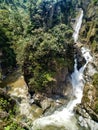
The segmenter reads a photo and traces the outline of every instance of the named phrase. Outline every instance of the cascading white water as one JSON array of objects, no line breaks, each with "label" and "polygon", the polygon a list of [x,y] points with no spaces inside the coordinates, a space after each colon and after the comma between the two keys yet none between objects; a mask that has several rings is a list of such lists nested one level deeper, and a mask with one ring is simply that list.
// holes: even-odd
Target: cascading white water
[{"label": "cascading white water", "polygon": [[87,64],[89,63],[87,62],[92,62],[92,58],[90,54],[88,49],[82,48],[81,51],[82,51],[82,55],[83,55],[86,61],[86,63],[83,67],[78,70],[77,67],[77,60],[75,59],[74,71],[71,76],[72,78],[73,93],[73,97],[74,95],[75,99],[71,100],[68,104],[66,108],[65,107],[62,111],[58,112],[60,111],[57,111],[53,114],[51,116],[43,117],[39,119],[35,120],[35,122],[33,124],[33,130],[37,130],[39,128],[44,128],[44,127],[49,125],[58,126],[58,127],[63,126],[68,130],[76,130],[78,129],[74,123],[73,124],[71,118],[73,115],[73,110],[76,105],[77,104],[81,103],[82,95],[83,97],[83,92],[84,82],[83,73],[85,69]]},{"label": "cascading white water", "polygon": [[76,19],[76,25],[74,27],[74,31],[73,36],[75,44],[76,43],[78,39],[79,30],[80,30],[82,22],[83,15],[83,11],[84,10],[80,9],[80,14],[79,18]]},{"label": "cascading white water", "polygon": [[83,73],[88,63],[93,61],[93,59],[89,52],[91,51],[83,47],[81,49],[82,55],[85,59],[86,61],[85,65],[78,70],[77,67],[77,59],[75,59],[74,71],[71,76],[72,78],[73,93],[73,95],[77,98],[74,100],[70,102],[72,103],[69,103],[67,108],[72,111],[73,109],[76,105],[77,104],[81,103],[81,101],[83,94],[84,80],[84,79],[83,75],[84,77]]},{"label": "cascading white water", "polygon": [[[73,111],[73,110],[76,105],[76,104],[81,103],[81,101],[83,94],[84,80],[83,73],[88,63],[88,62],[92,62],[93,59],[90,54],[88,49],[85,49],[83,46],[81,49],[82,54],[86,61],[85,65],[81,68],[78,71],[77,66],[77,59],[75,59],[74,71],[71,76],[72,80],[73,92],[73,98],[68,104],[66,108],[65,109],[64,107],[62,111],[57,111],[53,114],[52,115],[40,118],[34,121],[33,124],[32,130],[36,130],[40,128],[42,129],[46,126],[50,126],[48,125],[59,127],[63,126],[64,127],[68,130],[78,130],[77,126],[76,126],[75,122],[72,121]],[[83,10],[81,8],[80,10],[80,15],[77,21],[76,20],[76,25],[74,29],[75,30],[73,34],[74,41],[77,42],[78,38],[79,31],[82,23],[83,14]]]}]

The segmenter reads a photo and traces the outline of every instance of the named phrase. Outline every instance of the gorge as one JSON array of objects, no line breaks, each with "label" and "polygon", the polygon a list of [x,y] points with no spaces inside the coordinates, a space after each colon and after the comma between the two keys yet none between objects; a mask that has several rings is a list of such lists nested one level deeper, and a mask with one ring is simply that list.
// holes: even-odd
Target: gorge
[{"label": "gorge", "polygon": [[13,0],[12,1],[6,0],[0,0],[0,21],[1,19],[0,28],[0,126],[1,130],[98,130],[98,62],[97,60],[98,56],[98,14],[98,0],[89,0],[85,2],[84,0],[41,0],[31,0],[29,1],[25,0],[21,1]]},{"label": "gorge", "polygon": [[[57,111],[53,113],[53,114],[49,116],[43,117],[34,121],[33,125],[32,130],[41,129],[46,129],[45,126],[54,126],[58,127],[62,128],[60,127],[65,127],[66,130],[77,130],[79,129],[76,125],[74,121],[73,122],[72,118],[74,114],[73,111],[75,106],[80,103],[81,103],[81,100],[83,95],[84,81],[85,83],[84,78],[84,71],[89,62],[92,63],[93,61],[93,57],[89,54],[90,50],[86,48],[83,47],[81,48],[82,56],[85,58],[86,62],[78,71],[77,66],[77,60],[75,56],[75,59],[74,72],[72,73],[71,78],[72,85],[73,89],[71,102],[70,100],[68,104],[68,105],[63,107],[62,111]],[[80,30],[82,22],[83,15],[83,11],[82,9],[78,9],[80,10],[80,15],[78,19],[76,21],[74,29],[75,30],[73,34],[74,42],[76,43],[78,39],[79,30]],[[88,127],[86,124],[86,128]],[[92,127],[91,130],[93,130]],[[95,129],[97,130],[96,127]]]}]

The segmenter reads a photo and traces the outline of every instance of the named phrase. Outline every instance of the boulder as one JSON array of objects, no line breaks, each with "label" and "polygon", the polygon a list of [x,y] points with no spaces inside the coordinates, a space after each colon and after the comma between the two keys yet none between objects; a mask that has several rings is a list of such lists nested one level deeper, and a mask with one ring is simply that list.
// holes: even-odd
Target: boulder
[{"label": "boulder", "polygon": [[42,108],[44,112],[51,107],[51,101],[52,103],[51,99],[47,98],[45,99],[40,103]]}]

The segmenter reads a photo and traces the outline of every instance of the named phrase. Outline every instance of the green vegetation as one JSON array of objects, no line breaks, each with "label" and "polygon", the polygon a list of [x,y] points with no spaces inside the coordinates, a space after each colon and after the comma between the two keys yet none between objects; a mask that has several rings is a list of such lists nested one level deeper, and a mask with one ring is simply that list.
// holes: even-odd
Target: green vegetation
[{"label": "green vegetation", "polygon": [[[47,93],[50,88],[52,90],[56,85],[56,77],[58,73],[61,69],[66,68],[71,73],[73,69],[74,59],[74,52],[72,35],[73,33],[70,23],[72,19],[75,15],[75,11],[76,6],[82,6],[84,10],[85,16],[84,15],[85,21],[84,19],[83,27],[81,30],[81,41],[89,43],[93,51],[97,53],[98,49],[98,18],[96,17],[98,13],[97,0],[90,0],[90,3],[86,9],[86,7],[83,0],[59,0],[56,2],[53,0],[0,0],[0,82],[2,82],[3,76],[14,70],[17,66],[21,70],[24,75],[25,80],[28,85],[30,91],[37,92],[39,91]],[[6,124],[2,125],[2,129],[9,130],[24,130],[19,123],[13,121],[12,117],[15,118],[14,114],[16,114],[16,103],[12,104],[12,99],[10,102],[10,97],[6,98],[2,96],[0,98],[0,111],[5,112],[9,115],[1,120]],[[98,81],[98,75],[96,74],[93,79],[93,83],[97,89]],[[95,108],[97,112],[98,106],[96,102]]]},{"label": "green vegetation", "polygon": [[98,73],[95,73],[93,77],[93,84],[96,88],[97,90],[98,88]]},{"label": "green vegetation", "polygon": [[22,124],[19,124],[16,120],[15,122],[16,113],[18,112],[17,109],[18,111],[15,100],[13,99],[8,95],[7,94],[3,89],[0,89],[0,130],[24,130],[21,125]]},{"label": "green vegetation", "polygon": [[98,0],[89,0],[89,3],[86,3],[87,5],[86,4],[85,6],[85,1],[81,1],[83,2],[82,4],[83,10],[84,8],[85,20],[83,22],[83,26],[82,26],[80,34],[81,41],[83,44],[83,42],[88,44],[93,52],[96,53],[98,52]]},{"label": "green vegetation", "polygon": [[1,66],[3,70],[3,68],[6,69],[10,69],[10,68],[15,66],[16,62],[15,58],[16,56],[12,48],[11,49],[12,39],[12,32],[13,28],[9,25],[9,12],[6,10],[0,10],[0,21],[1,19],[0,26],[0,51],[2,55],[1,56]]},{"label": "green vegetation", "polygon": [[93,0],[94,5],[95,4],[98,4],[98,0]]},{"label": "green vegetation", "polygon": [[17,124],[17,123],[14,122],[12,123],[3,129],[6,130],[26,130]]},{"label": "green vegetation", "polygon": [[[73,10],[75,6],[73,1],[62,1],[64,2],[58,1],[56,4],[53,0],[48,1],[42,0],[44,1],[33,1],[35,0],[27,1],[15,1],[17,0],[11,1],[1,1],[0,10],[0,20],[1,18],[0,27],[1,33],[0,38],[1,54],[2,52],[1,59],[1,77],[2,79],[2,74],[6,74],[11,71],[12,71],[14,67],[18,66],[23,68],[24,75],[27,83],[31,86],[36,90],[43,90],[48,84],[52,84],[49,82],[55,82],[54,76],[56,75],[57,70],[66,66],[71,71],[72,71],[73,65],[73,45],[72,34],[73,32],[71,27],[70,26],[70,22],[69,15],[71,19],[71,17],[74,13]],[[71,52],[70,54],[69,52],[69,48]]]},{"label": "green vegetation", "polygon": [[[47,32],[43,32],[45,31],[43,29],[39,29],[32,31],[33,36],[32,37],[32,42],[28,43],[28,44],[25,49],[25,53],[24,68],[23,67],[24,71],[25,78],[29,85],[33,90],[34,91],[45,90],[46,88],[51,86],[51,83],[55,82],[55,79],[54,79],[59,68],[63,68],[66,67],[70,69],[68,70],[72,70],[73,66],[73,49],[72,45],[73,45],[72,35],[73,31],[67,26],[63,24],[61,24],[56,26]],[[69,54],[69,48],[71,52]]]},{"label": "green vegetation", "polygon": [[[30,20],[27,19],[29,19],[29,15],[28,15],[26,6],[24,0],[24,6],[22,2],[18,1],[4,1],[2,0],[0,6],[0,55],[1,69],[1,73],[5,75],[7,73],[12,70],[13,70],[14,66],[15,68],[17,64],[21,64],[21,62],[20,62],[23,58],[23,51],[22,51],[24,46],[23,43],[26,43],[25,37],[24,35],[26,34],[25,29],[27,28],[27,24],[28,26]],[[23,12],[24,10],[24,14]],[[23,18],[24,17],[26,18]]]},{"label": "green vegetation", "polygon": [[[69,71],[73,71],[73,52],[74,52],[73,48],[72,29],[70,25],[70,20],[72,16],[73,18],[74,13],[73,9],[75,8],[75,1],[59,1],[55,2],[52,0],[48,1],[44,0],[29,0],[31,1],[23,0],[0,0],[0,80],[0,84],[2,88],[6,87],[4,83],[1,83],[3,81],[3,77],[8,75],[11,72],[15,71],[17,67],[21,71],[23,72],[26,81],[31,91],[39,91],[44,92],[48,89],[53,88],[56,81],[55,77],[61,68],[67,67]],[[19,121],[18,123],[16,117],[17,109],[16,102],[9,97],[6,92],[4,93],[5,97],[2,95],[0,98],[0,112],[6,115],[0,120],[2,123],[1,130],[23,130],[23,127]],[[15,81],[15,77],[19,77],[15,75],[14,79]]]},{"label": "green vegetation", "polygon": [[98,73],[95,73],[93,77],[93,84],[95,88],[95,99],[94,108],[93,108],[96,113],[98,114]]}]

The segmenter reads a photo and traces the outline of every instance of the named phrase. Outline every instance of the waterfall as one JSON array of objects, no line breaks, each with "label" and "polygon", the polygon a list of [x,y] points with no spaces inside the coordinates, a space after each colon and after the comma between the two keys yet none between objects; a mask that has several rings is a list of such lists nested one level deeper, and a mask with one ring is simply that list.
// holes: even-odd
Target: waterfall
[{"label": "waterfall", "polygon": [[60,127],[62,126],[64,127],[68,130],[78,130],[78,129],[75,123],[72,119],[73,113],[74,115],[73,111],[74,107],[78,104],[82,102],[81,101],[83,94],[84,80],[83,73],[88,63],[88,62],[92,62],[93,58],[91,56],[89,52],[90,52],[89,50],[84,48],[83,46],[81,49],[82,54],[86,61],[85,65],[81,68],[78,71],[77,66],[77,60],[75,59],[74,71],[71,76],[72,80],[73,92],[73,97],[75,97],[75,99],[71,100],[68,104],[66,108],[62,108],[64,109],[61,111],[57,111],[53,114],[49,116],[43,117],[34,121],[32,130],[36,130],[40,128],[44,128],[46,126],[52,125],[58,127],[56,126]]},{"label": "waterfall", "polygon": [[75,100],[71,101],[72,102],[68,104],[67,109],[71,111],[73,110],[76,105],[77,104],[81,103],[81,101],[83,94],[84,81],[84,77],[83,73],[88,63],[93,61],[93,59],[91,55],[90,54],[90,50],[83,47],[81,48],[82,56],[84,57],[86,61],[85,65],[78,70],[77,67],[77,59],[75,59],[74,71],[71,76],[72,80],[73,91],[73,95],[77,98]]},{"label": "waterfall", "polygon": [[[73,97],[66,107],[65,107],[60,111],[56,111],[51,115],[37,119],[33,122],[33,125],[32,130],[36,130],[40,128],[44,130],[45,127],[48,126],[65,127],[66,130],[78,130],[77,126],[75,121],[73,121],[74,116],[72,115],[74,115],[73,110],[76,105],[80,103],[81,103],[81,101],[83,94],[84,81],[84,77],[83,73],[86,67],[89,62],[92,62],[93,59],[91,55],[90,56],[90,51],[87,49],[83,47],[81,49],[82,56],[85,58],[86,62],[85,65],[78,70],[77,67],[77,60],[75,57],[74,71],[71,75],[73,91],[72,97]],[[76,23],[75,27],[74,28],[73,39],[74,37],[74,42],[77,42],[78,38],[79,31],[81,27],[83,15],[83,11],[84,10],[80,9],[80,15],[77,20]]]},{"label": "waterfall", "polygon": [[[73,114],[73,110],[76,105],[77,104],[81,102],[82,95],[83,91],[84,82],[83,73],[85,68],[87,64],[92,58],[89,53],[90,52],[84,49],[86,48],[82,48],[81,53],[82,51],[82,54],[86,61],[86,63],[82,68],[81,67],[79,71],[77,68],[77,59],[75,59],[74,71],[71,76],[72,80],[73,92],[73,97],[74,97],[68,104],[66,108],[62,108],[64,109],[61,111],[57,111],[53,113],[55,114],[52,114],[52,115],[40,118],[34,121],[33,124],[32,130],[36,130],[40,128],[45,128],[43,127],[51,125],[55,126],[59,126],[57,127],[63,126],[69,130],[77,130],[77,129],[76,125],[73,125],[76,123],[73,124],[71,120],[71,118]],[[82,8],[80,11],[80,15],[76,23],[76,25],[74,29],[75,30],[73,34],[74,41],[76,42],[78,38],[79,31],[82,23],[83,12]]]},{"label": "waterfall", "polygon": [[83,15],[83,11],[84,10],[80,9],[80,15],[78,19],[77,17],[76,23],[74,27],[74,31],[73,36],[75,44],[76,43],[78,39],[79,30],[80,30],[82,22]]}]

